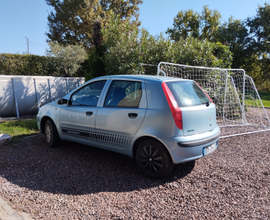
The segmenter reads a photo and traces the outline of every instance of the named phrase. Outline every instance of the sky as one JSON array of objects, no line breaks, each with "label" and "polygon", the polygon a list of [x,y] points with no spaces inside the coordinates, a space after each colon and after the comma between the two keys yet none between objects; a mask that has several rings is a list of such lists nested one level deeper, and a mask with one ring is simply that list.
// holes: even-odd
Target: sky
[{"label": "sky", "polygon": [[[45,34],[48,30],[47,15],[54,9],[46,4],[45,0],[0,0],[0,53],[24,54],[27,53],[27,39],[29,42],[29,50],[30,54],[39,55],[44,55],[48,46],[46,42],[47,38]],[[179,11],[185,11],[191,9],[195,12],[201,13],[204,5],[208,5],[209,9],[219,11],[222,17],[222,21],[227,21],[231,15],[236,19],[244,20],[248,17],[255,17],[258,6],[263,6],[265,2],[270,3],[270,0],[228,0],[224,1],[214,0],[144,0],[140,6],[139,17],[143,28],[147,29],[149,33],[155,36],[166,32],[167,28],[173,26],[173,20]]]}]

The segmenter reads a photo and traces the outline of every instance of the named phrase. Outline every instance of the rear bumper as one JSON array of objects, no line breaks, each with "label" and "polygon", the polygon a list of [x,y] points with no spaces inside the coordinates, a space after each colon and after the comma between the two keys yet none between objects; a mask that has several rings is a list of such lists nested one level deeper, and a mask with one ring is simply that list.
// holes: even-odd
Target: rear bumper
[{"label": "rear bumper", "polygon": [[220,134],[220,133],[217,134],[211,137],[200,140],[192,141],[181,142],[177,143],[179,147],[194,147],[207,144],[211,143],[211,142],[219,140]]},{"label": "rear bumper", "polygon": [[220,134],[220,130],[218,126],[217,128],[210,132],[206,132],[206,133],[189,136],[180,137],[162,138],[161,139],[165,146],[167,146],[169,152],[171,156],[172,160],[174,164],[178,164],[181,163],[198,159],[204,156],[204,148],[205,148],[214,144],[216,144],[216,148],[215,151],[218,147],[218,143]]}]

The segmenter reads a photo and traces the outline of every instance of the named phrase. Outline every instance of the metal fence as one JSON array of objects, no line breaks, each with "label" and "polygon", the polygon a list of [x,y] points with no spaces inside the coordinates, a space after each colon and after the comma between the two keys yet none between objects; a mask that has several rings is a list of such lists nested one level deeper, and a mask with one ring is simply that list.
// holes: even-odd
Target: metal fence
[{"label": "metal fence", "polygon": [[47,103],[55,100],[63,96],[81,84],[86,80],[82,77],[67,77],[33,76],[18,76],[2,75],[0,78],[0,117],[20,117],[20,115],[36,114],[41,106]]}]

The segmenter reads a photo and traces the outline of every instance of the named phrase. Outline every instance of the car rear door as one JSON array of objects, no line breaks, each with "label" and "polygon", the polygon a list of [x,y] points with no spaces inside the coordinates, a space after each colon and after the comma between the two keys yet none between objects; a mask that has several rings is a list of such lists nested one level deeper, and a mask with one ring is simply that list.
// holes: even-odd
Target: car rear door
[{"label": "car rear door", "polygon": [[185,136],[193,135],[210,131],[217,127],[216,116],[216,106],[208,96],[199,86],[196,82],[189,80],[183,80],[181,81],[174,81],[166,82],[176,101],[182,113],[182,124],[184,137]]},{"label": "car rear door", "polygon": [[142,123],[145,116],[146,108],[146,96],[144,90],[144,84],[142,81],[122,80],[112,80],[103,104],[103,106],[98,109],[96,117],[96,136],[98,144],[106,147],[122,149],[128,148],[132,139],[140,127]]}]

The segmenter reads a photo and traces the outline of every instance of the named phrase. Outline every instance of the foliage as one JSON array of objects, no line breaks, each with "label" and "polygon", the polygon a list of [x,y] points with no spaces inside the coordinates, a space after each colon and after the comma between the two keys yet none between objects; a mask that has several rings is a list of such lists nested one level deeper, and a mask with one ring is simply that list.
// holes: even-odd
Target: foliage
[{"label": "foliage", "polygon": [[269,24],[270,10],[270,5],[266,3],[265,4],[263,8],[263,6],[259,6],[257,11],[257,15],[255,17],[247,19],[247,24],[250,29],[250,32],[253,37],[252,40],[252,45],[255,52],[260,53],[269,53],[270,49],[269,41],[270,39],[270,28]]},{"label": "foliage", "polygon": [[47,56],[50,57],[55,57],[54,61],[57,63],[57,67],[64,70],[65,76],[74,76],[76,72],[80,67],[80,64],[85,61],[87,55],[83,47],[79,45],[70,45],[64,46],[57,42],[49,42],[50,49],[51,50],[47,51]]},{"label": "foliage", "polygon": [[121,19],[129,20],[135,17],[135,23],[139,24],[138,19],[137,21],[139,6],[142,2],[142,0],[73,0],[46,0],[46,3],[51,6],[54,10],[49,14],[48,18],[49,32],[46,34],[50,42],[51,41],[56,41],[64,45],[70,44],[74,45],[82,42],[84,47],[88,52],[92,51],[90,49],[93,43],[93,29],[94,21],[99,20],[105,27],[110,17],[112,11],[120,16]]},{"label": "foliage", "polygon": [[101,59],[94,49],[88,56],[87,60],[89,68],[89,70],[85,75],[85,81],[89,80],[90,79],[104,75],[105,75],[105,67],[102,57]]},{"label": "foliage", "polygon": [[215,58],[212,62],[212,67],[229,68],[231,67],[233,58],[233,53],[229,50],[228,46],[226,46],[222,44],[219,42],[215,43],[214,42],[213,54]]},{"label": "foliage", "polygon": [[264,83],[266,81],[270,81],[270,44],[269,45],[270,39],[270,23],[269,19],[270,15],[270,5],[266,3],[265,2],[264,6],[259,6],[255,17],[247,19],[247,25],[250,29],[251,42],[250,43],[250,50],[251,48],[253,54],[258,56],[261,68],[260,74],[261,76],[261,83]]},{"label": "foliage", "polygon": [[185,39],[190,36],[200,39],[205,40],[205,39],[211,41],[215,32],[218,28],[220,24],[220,20],[221,16],[219,12],[216,10],[213,11],[208,8],[208,6],[204,6],[202,13],[203,14],[200,14],[196,12],[194,14],[193,10],[183,11],[178,12],[177,16],[175,18],[174,17],[173,28],[168,28],[166,33],[169,35],[172,40],[176,40],[177,41],[181,39],[179,38],[183,38]]},{"label": "foliage", "polygon": [[228,46],[230,50],[233,53],[233,57],[232,68],[238,68],[242,66],[242,65],[246,63],[246,60],[250,58],[251,54],[248,47],[250,39],[248,29],[244,22],[240,20],[236,20],[231,17],[230,17],[228,21],[219,26],[218,30],[215,33],[214,37],[213,37],[215,42],[220,42],[223,44]]},{"label": "foliage", "polygon": [[269,87],[270,83],[270,43],[270,27],[269,23],[270,11],[270,5],[265,2],[264,6],[259,6],[257,10],[257,16],[250,18],[248,18],[244,21],[234,19],[231,16],[228,21],[221,24],[220,19],[221,18],[219,12],[210,10],[205,5],[201,14],[196,12],[195,13],[191,10],[185,11],[180,11],[174,19],[173,28],[168,28],[167,33],[171,39],[177,41],[181,41],[181,38],[186,39],[191,36],[201,40],[207,39],[212,42],[215,42],[218,46],[224,45],[229,47],[233,57],[231,68],[241,68],[245,69],[247,74],[252,76],[257,86],[261,89]]},{"label": "foliage", "polygon": [[144,29],[140,30],[136,25],[122,20],[118,17],[113,16],[107,27],[103,29],[104,40],[103,44],[106,49],[103,58],[102,58],[105,64],[106,74],[134,74],[141,70],[141,63],[157,65],[161,61],[199,66],[218,67],[226,68],[230,67],[232,57],[228,47],[223,45],[199,40],[192,37],[182,38],[175,42],[165,38],[161,35],[157,37],[153,37]]},{"label": "foliage", "polygon": [[105,75],[105,66],[102,59],[103,56],[105,51],[105,47],[103,45],[103,41],[102,26],[100,21],[98,20],[97,19],[94,23],[94,27],[93,40],[94,49],[92,51],[88,56],[88,58],[89,72],[85,75],[85,79],[88,80],[92,78],[100,76]]},{"label": "foliage", "polygon": [[93,28],[94,33],[93,34],[93,44],[99,57],[102,57],[104,52],[103,50],[102,43],[103,42],[102,27],[101,22],[98,20],[97,19],[94,23]]},{"label": "foliage", "polygon": [[240,68],[244,69],[247,74],[252,77],[254,81],[257,86],[258,87],[259,87],[262,80],[260,72],[261,70],[261,65],[260,60],[257,55],[252,55],[245,57],[245,58],[242,63],[240,67]]},{"label": "foliage", "polygon": [[57,75],[61,75],[61,71],[54,65],[54,58],[51,58],[43,56],[30,55],[8,54],[0,54],[0,75],[37,75],[46,76]]},{"label": "foliage", "polygon": [[[0,75],[19,75],[42,76],[65,76],[65,73],[63,69],[58,66],[58,62],[59,62],[55,57],[51,57],[32,55],[7,54],[0,54]],[[84,76],[85,72],[89,71],[88,70],[88,66],[87,63],[82,63],[81,68],[77,71],[75,75],[78,76]]]},{"label": "foliage", "polygon": [[114,15],[110,21],[107,27],[103,29],[104,42],[103,43],[106,49],[103,58],[105,65],[106,72],[108,75],[113,74],[130,74],[133,72],[135,65],[137,66],[139,62],[139,49],[138,38],[139,30],[137,26],[126,21],[121,20],[118,15],[116,19]]}]

